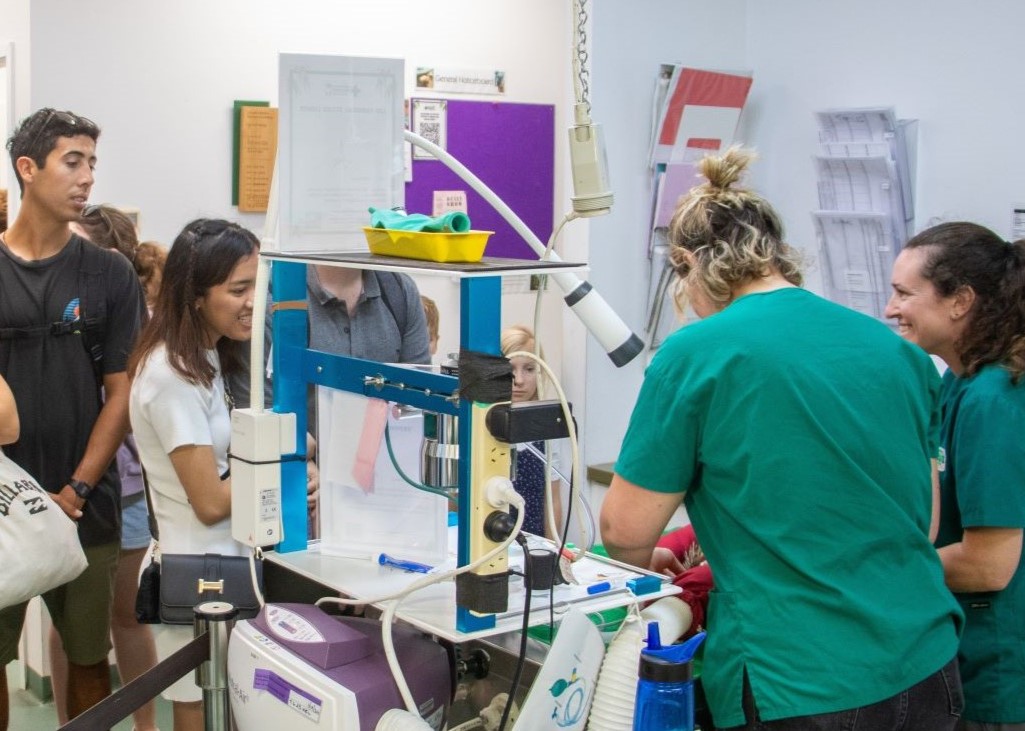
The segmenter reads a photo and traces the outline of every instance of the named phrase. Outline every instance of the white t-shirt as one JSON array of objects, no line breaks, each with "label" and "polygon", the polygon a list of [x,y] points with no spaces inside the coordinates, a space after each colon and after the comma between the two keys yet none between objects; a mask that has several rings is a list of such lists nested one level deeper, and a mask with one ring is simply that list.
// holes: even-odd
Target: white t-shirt
[{"label": "white t-shirt", "polygon": [[245,548],[231,538],[230,517],[208,527],[199,521],[189,502],[168,455],[177,448],[187,445],[212,445],[219,474],[227,471],[230,436],[230,421],[216,349],[208,351],[208,357],[217,370],[211,388],[190,383],[169,366],[164,346],[158,346],[145,361],[132,384],[129,406],[131,422],[141,460],[146,470],[159,532],[159,545],[162,553],[219,553],[227,555],[245,555]]},{"label": "white t-shirt", "polygon": [[[230,419],[216,350],[208,350],[208,357],[217,370],[211,388],[191,384],[168,365],[165,347],[160,345],[149,356],[132,383],[129,405],[131,422],[141,461],[146,471],[159,533],[160,553],[219,553],[223,555],[246,555],[247,549],[231,537],[230,517],[210,526],[205,525],[196,517],[168,455],[176,448],[187,445],[212,445],[219,475],[227,470],[230,438]],[[189,626],[156,625],[154,631],[159,658],[165,659],[192,639],[193,629]],[[188,673],[161,694],[168,700],[186,702],[202,700],[202,692],[195,682],[193,673]]]}]

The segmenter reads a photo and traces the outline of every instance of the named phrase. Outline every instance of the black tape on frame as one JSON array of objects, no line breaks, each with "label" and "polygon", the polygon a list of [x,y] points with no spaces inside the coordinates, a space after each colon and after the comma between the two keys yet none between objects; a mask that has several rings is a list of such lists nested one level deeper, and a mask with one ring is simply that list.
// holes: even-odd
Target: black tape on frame
[{"label": "black tape on frame", "polygon": [[512,367],[507,357],[463,350],[459,355],[459,388],[461,397],[478,403],[494,403],[512,400]]}]

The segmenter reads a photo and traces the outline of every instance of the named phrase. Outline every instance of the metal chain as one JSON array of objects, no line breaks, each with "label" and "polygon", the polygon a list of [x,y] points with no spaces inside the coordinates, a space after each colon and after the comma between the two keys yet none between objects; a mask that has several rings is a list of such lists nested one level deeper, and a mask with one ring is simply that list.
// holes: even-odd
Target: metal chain
[{"label": "metal chain", "polygon": [[587,0],[577,0],[578,13],[576,33],[577,39],[577,46],[576,50],[579,67],[578,75],[581,92],[581,101],[585,104],[589,116],[591,109],[589,98],[589,72],[587,64],[589,57],[587,49],[587,39],[586,28],[588,17],[585,7]]}]

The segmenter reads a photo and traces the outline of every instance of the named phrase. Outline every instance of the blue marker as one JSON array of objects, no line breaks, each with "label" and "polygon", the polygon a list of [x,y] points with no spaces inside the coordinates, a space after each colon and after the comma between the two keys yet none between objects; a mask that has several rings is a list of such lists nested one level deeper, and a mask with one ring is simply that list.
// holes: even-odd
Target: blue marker
[{"label": "blue marker", "polygon": [[421,573],[429,573],[434,567],[413,561],[396,559],[391,557],[384,553],[378,555],[378,564],[397,568],[412,572]]},{"label": "blue marker", "polygon": [[611,590],[612,586],[611,582],[607,581],[603,581],[588,586],[586,590],[588,595],[593,595],[606,592]]}]

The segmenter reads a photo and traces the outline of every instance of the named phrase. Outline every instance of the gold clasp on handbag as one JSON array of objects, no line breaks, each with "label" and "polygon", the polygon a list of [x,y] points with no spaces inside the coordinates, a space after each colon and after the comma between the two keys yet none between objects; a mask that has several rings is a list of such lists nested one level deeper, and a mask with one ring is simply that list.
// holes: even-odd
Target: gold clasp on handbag
[{"label": "gold clasp on handbag", "polygon": [[198,593],[202,594],[207,591],[214,591],[223,594],[224,586],[224,580],[208,581],[202,578],[198,578]]}]

